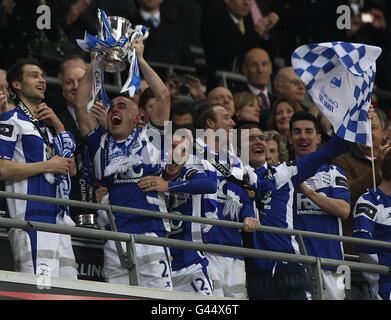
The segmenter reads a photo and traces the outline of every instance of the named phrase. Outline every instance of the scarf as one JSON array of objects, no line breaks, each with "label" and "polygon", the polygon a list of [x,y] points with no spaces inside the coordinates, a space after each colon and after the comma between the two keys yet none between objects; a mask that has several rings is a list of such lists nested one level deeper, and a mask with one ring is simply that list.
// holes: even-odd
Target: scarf
[{"label": "scarf", "polygon": [[[75,139],[70,132],[64,132],[57,135],[53,140],[55,150],[55,154],[61,157],[68,158],[73,158],[76,147]],[[68,200],[70,192],[71,186],[71,182],[69,173],[63,176],[58,174],[55,176],[57,183],[57,198],[62,199]],[[75,224],[69,215],[69,207],[64,205],[59,205],[59,213],[57,216],[56,222],[59,224],[63,224],[71,226],[75,226]]]}]

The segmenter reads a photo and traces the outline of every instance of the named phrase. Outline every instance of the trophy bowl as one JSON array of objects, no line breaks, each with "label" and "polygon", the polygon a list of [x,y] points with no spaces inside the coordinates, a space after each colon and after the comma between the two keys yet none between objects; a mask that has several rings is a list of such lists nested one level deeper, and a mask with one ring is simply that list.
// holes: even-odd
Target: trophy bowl
[{"label": "trophy bowl", "polygon": [[90,228],[99,229],[99,227],[96,222],[95,214],[80,214],[75,217],[76,222],[76,226],[81,227]]},{"label": "trophy bowl", "polygon": [[123,71],[126,67],[126,63],[123,60],[123,53],[121,52],[121,48],[113,48],[103,52],[103,58],[100,64],[102,68],[105,72],[114,73]]},{"label": "trophy bowl", "polygon": [[105,27],[105,23],[103,22],[102,17],[98,14],[98,18],[100,25],[100,30],[98,35],[101,40],[105,40],[110,38],[114,39],[116,43],[120,42],[122,45],[117,45],[103,50],[101,63],[100,64],[101,68],[106,72],[112,73],[119,72],[123,71],[126,67],[125,61],[128,51],[130,44],[129,40],[133,32],[132,25],[129,21],[122,17],[115,16],[111,16],[107,17],[106,22],[109,29]]}]

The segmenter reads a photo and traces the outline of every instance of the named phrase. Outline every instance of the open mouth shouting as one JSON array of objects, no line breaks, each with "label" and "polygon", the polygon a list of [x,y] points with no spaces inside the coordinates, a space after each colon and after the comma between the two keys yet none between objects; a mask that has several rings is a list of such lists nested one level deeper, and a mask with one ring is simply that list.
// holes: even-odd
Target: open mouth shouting
[{"label": "open mouth shouting", "polygon": [[264,148],[260,146],[258,146],[251,149],[251,150],[254,154],[258,155],[262,155],[264,152]]},{"label": "open mouth shouting", "polygon": [[117,126],[121,125],[122,121],[122,118],[118,115],[114,114],[116,115],[113,115],[111,118],[111,122],[113,127],[117,127]]}]

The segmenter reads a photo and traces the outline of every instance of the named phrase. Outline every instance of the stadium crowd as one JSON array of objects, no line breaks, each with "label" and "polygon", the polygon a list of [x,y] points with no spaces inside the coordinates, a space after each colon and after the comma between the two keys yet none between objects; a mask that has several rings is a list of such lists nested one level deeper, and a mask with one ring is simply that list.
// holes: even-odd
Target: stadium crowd
[{"label": "stadium crowd", "polygon": [[[69,208],[29,201],[0,199],[0,209],[12,218],[70,225],[79,224],[91,215],[100,227],[128,233],[296,254],[300,254],[299,241],[293,236],[256,231],[260,225],[391,241],[391,154],[390,102],[376,92],[391,90],[390,5],[388,1],[350,1],[352,29],[338,30],[336,8],[347,1],[189,0],[140,0],[134,1],[66,0],[0,0],[0,68],[0,122],[0,188],[6,191],[100,203],[230,221],[243,222],[243,230],[113,212],[116,226],[111,225],[106,213],[73,207]],[[308,269],[303,264],[136,244],[139,286],[245,299],[311,299],[311,281]],[[378,73],[369,115],[372,125],[373,156],[369,147],[347,142],[334,134],[334,128],[313,101],[301,79],[290,65],[290,55],[301,44],[336,40],[378,45],[384,50],[377,63]],[[101,101],[95,101],[87,113],[93,81],[93,59],[76,47],[75,40],[83,38],[85,31],[96,35],[97,8],[104,9],[108,15],[118,15],[148,27],[150,35],[145,41],[137,40],[132,44],[137,56],[141,77],[141,91],[131,98],[118,92],[110,97],[110,107],[107,111]],[[77,269],[70,236],[10,229],[9,238],[17,271],[77,279]],[[334,241],[306,238],[304,242],[308,255],[343,261],[344,253],[359,254],[362,260],[391,265],[389,249],[360,246],[353,247]],[[121,265],[116,242],[107,240],[104,247],[104,275],[107,282],[129,284],[128,270]],[[334,268],[322,268],[325,299],[345,300],[346,295],[341,276]],[[391,300],[391,277],[369,275],[367,279],[373,299]],[[50,6],[53,18],[51,30],[38,30],[36,24],[36,7],[43,4]],[[167,73],[150,66],[155,62],[194,67],[197,72],[185,74]],[[246,80],[222,86],[216,71],[225,71],[242,74]],[[206,66],[197,64],[192,50],[194,46],[204,48]],[[46,47],[51,43],[64,45],[62,56]],[[167,142],[165,121],[171,121],[173,134]],[[196,128],[211,133],[212,138],[195,135]],[[48,83],[48,76],[58,78],[60,89]],[[230,135],[234,128],[237,134],[237,141]],[[371,17],[372,21],[363,21],[363,14]],[[373,174],[378,187],[373,189]],[[249,161],[242,160],[246,152]]]}]

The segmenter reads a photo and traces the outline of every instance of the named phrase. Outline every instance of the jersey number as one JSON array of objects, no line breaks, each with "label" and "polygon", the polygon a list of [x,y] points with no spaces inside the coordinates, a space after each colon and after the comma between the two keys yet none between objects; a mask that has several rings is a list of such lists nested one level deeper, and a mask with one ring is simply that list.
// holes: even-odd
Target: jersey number
[{"label": "jersey number", "polygon": [[161,265],[162,263],[164,267],[162,275],[163,278],[168,278],[169,276],[167,272],[168,270],[168,265],[166,261],[162,260],[160,260],[159,262]]},{"label": "jersey number", "polygon": [[[191,284],[193,288],[196,292],[203,291],[208,291],[208,289],[205,285],[205,283],[204,279],[200,278],[196,278]],[[200,282],[201,286],[198,285]]]}]

